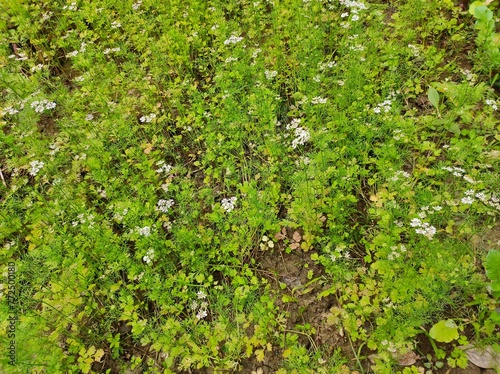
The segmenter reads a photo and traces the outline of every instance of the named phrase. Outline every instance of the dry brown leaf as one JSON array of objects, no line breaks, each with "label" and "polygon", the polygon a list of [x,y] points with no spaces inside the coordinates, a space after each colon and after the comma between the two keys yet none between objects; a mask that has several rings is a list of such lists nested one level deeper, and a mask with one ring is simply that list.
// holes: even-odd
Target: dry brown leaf
[{"label": "dry brown leaf", "polygon": [[302,237],[301,236],[299,232],[295,231],[293,234],[293,237],[292,237],[294,241],[299,242],[300,242]]},{"label": "dry brown leaf", "polygon": [[500,369],[500,353],[494,351],[492,346],[482,347],[475,347],[470,344],[465,347],[461,347],[465,352],[470,362],[479,367],[485,369]]},{"label": "dry brown leaf", "polygon": [[420,357],[412,351],[410,351],[402,355],[398,358],[398,364],[402,366],[410,366],[416,363],[416,362]]},{"label": "dry brown leaf", "polygon": [[300,244],[298,243],[292,243],[290,246],[290,248],[294,250],[300,248]]},{"label": "dry brown leaf", "polygon": [[278,240],[282,240],[286,238],[286,232],[285,228],[282,228],[281,232],[276,233],[274,237]]}]

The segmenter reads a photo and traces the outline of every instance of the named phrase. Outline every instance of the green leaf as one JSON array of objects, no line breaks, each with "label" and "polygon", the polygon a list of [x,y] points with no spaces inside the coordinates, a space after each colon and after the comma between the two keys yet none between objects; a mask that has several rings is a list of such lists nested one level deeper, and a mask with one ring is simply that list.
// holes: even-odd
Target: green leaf
[{"label": "green leaf", "polygon": [[487,255],[485,263],[486,275],[492,282],[492,291],[500,291],[500,251],[492,250]]},{"label": "green leaf", "polygon": [[476,7],[481,6],[482,6],[485,4],[481,1],[476,1],[471,4],[470,3],[469,9],[469,13],[474,16]]},{"label": "green leaf", "polygon": [[480,5],[474,8],[474,17],[481,21],[486,22],[487,22],[493,19],[493,12],[484,5]]},{"label": "green leaf", "polygon": [[433,106],[437,109],[438,109],[439,103],[439,94],[437,90],[434,87],[430,86],[427,95],[429,100]]},{"label": "green leaf", "polygon": [[447,343],[459,338],[458,327],[452,319],[442,320],[437,323],[430,329],[429,333],[431,337],[435,340],[439,342],[443,342]]}]

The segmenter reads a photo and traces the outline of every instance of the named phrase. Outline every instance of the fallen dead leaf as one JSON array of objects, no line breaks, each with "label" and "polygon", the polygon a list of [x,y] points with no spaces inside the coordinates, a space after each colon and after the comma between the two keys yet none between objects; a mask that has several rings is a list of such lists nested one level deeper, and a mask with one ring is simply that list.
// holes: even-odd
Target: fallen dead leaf
[{"label": "fallen dead leaf", "polygon": [[470,345],[459,347],[464,350],[470,362],[479,367],[485,369],[500,369],[500,353],[494,351],[492,346],[480,347],[475,347],[474,345],[468,344]]},{"label": "fallen dead leaf", "polygon": [[416,361],[421,357],[412,351],[410,351],[402,355],[398,358],[398,364],[402,366],[410,366],[416,363]]}]

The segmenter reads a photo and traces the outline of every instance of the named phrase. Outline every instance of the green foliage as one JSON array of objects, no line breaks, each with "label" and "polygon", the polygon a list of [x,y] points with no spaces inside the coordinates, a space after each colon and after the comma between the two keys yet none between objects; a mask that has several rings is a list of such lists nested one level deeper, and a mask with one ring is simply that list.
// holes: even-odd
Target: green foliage
[{"label": "green foliage", "polygon": [[[268,364],[279,373],[345,373],[369,366],[365,353],[376,356],[372,371],[414,373],[424,365],[430,370],[467,363],[458,347],[469,339],[487,343],[498,341],[498,248],[487,236],[498,228],[500,174],[498,104],[493,86],[499,62],[494,3],[473,2],[469,15],[452,1],[357,2],[333,1],[135,1],[50,2],[14,1],[4,5],[0,27],[0,261],[7,275],[0,290],[1,352],[10,344],[6,319],[16,311],[19,315],[15,333],[17,366],[12,368],[6,356],[0,357],[0,372],[66,373],[121,372],[170,373],[196,371],[240,372]],[[435,353],[402,370],[400,363],[414,356],[427,329]],[[16,272],[15,295],[9,295],[8,278],[12,261]],[[356,360],[347,359],[338,342],[345,341]],[[471,17],[476,18],[475,46],[471,44]],[[489,250],[484,263],[489,284],[479,260]]]},{"label": "green foliage", "polygon": [[500,292],[500,251],[491,250],[488,254],[486,258],[485,264],[486,274],[488,278],[492,281],[492,290],[495,292]]},{"label": "green foliage", "polygon": [[447,320],[442,320],[433,325],[428,334],[435,340],[439,342],[443,342],[448,343],[459,338],[458,327],[452,319]]}]

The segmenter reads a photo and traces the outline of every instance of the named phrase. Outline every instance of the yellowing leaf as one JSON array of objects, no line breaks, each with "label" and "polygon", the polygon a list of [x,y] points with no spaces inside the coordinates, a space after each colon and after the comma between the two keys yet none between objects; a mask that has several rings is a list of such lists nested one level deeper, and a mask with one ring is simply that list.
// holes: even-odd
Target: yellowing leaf
[{"label": "yellowing leaf", "polygon": [[264,351],[263,349],[259,349],[255,351],[256,358],[258,362],[262,362],[264,359],[265,353],[264,355]]},{"label": "yellowing leaf", "polygon": [[94,357],[94,361],[99,362],[100,362],[101,359],[104,355],[104,350],[102,349],[98,349],[95,354]]},{"label": "yellowing leaf", "polygon": [[285,349],[283,352],[283,358],[288,358],[291,354],[292,353],[291,349]]}]

